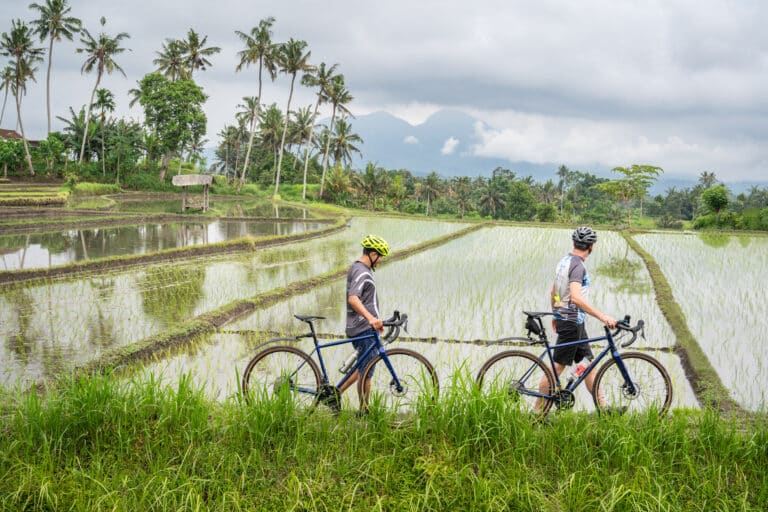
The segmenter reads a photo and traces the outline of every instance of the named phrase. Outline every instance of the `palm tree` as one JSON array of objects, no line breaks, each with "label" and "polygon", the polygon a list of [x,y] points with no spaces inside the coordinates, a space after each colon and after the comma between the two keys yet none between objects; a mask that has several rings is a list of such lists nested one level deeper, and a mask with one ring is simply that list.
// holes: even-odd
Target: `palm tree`
[{"label": "palm tree", "polygon": [[346,118],[342,117],[336,124],[334,131],[329,142],[329,149],[334,158],[334,164],[340,161],[344,165],[351,166],[352,156],[352,152],[362,154],[356,143],[364,143],[363,139],[357,134],[352,131],[352,125],[347,122]]},{"label": "palm tree", "polygon": [[[271,40],[272,34],[270,29],[275,20],[272,16],[260,21],[259,26],[252,28],[250,35],[239,31],[235,32],[246,45],[245,49],[238,52],[241,61],[236,68],[238,72],[245,66],[258,63],[258,77],[257,114],[259,113],[262,94],[262,71],[266,70],[272,81],[276,78],[275,55],[275,47]],[[254,138],[254,130],[251,129],[242,172],[238,186],[239,191],[244,182]]]},{"label": "palm tree", "polygon": [[39,35],[41,42],[49,38],[48,63],[46,85],[47,127],[49,134],[51,130],[51,119],[50,86],[53,47],[54,41],[61,41],[63,36],[71,42],[75,34],[79,33],[81,29],[81,20],[67,15],[71,9],[67,4],[67,0],[46,0],[45,4],[41,5],[36,3],[29,4],[30,9],[39,11],[39,17],[31,22],[34,27],[35,33]]},{"label": "palm tree", "polygon": [[190,28],[187,34],[187,38],[180,41],[181,48],[190,80],[195,70],[204,70],[212,65],[207,59],[207,57],[220,53],[221,49],[218,47],[205,47],[207,40],[207,36],[202,37]]},{"label": "palm tree", "polygon": [[[333,133],[333,127],[337,111],[344,113],[349,113],[346,104],[350,103],[353,98],[345,86],[343,75],[339,74],[331,79],[327,91],[328,100],[332,105],[332,114],[328,132]],[[321,179],[320,196],[323,196],[325,177],[327,169],[330,146],[330,136],[326,141],[326,146],[323,161],[323,165]]]},{"label": "palm tree", "polygon": [[[291,39],[280,46],[277,53],[277,62],[281,72],[291,75],[291,84],[286,109],[286,113],[290,113],[290,107],[293,95],[296,76],[299,72],[305,72],[314,68],[308,62],[311,55],[310,51],[305,51],[308,44],[304,41]],[[283,154],[288,126],[289,115],[286,114],[280,146],[276,172],[274,195],[277,196],[278,192]]]},{"label": "palm tree", "polygon": [[460,217],[463,218],[465,213],[471,204],[471,199],[472,187],[470,178],[466,176],[453,178],[453,184],[452,184],[455,195],[456,202],[459,212]]},{"label": "palm tree", "polygon": [[274,159],[273,167],[276,169],[279,148],[281,137],[281,128],[284,123],[282,111],[274,103],[266,109],[261,111],[259,122],[259,140],[261,145],[269,150],[273,153]]},{"label": "palm tree", "polygon": [[[90,73],[95,67],[97,71],[97,77],[87,109],[85,118],[86,134],[90,118],[91,107],[93,103],[95,94],[105,70],[109,75],[116,70],[126,76],[121,67],[114,61],[113,56],[124,52],[125,48],[120,47],[120,42],[130,36],[123,32],[112,38],[102,32],[98,39],[94,39],[86,28],[81,30],[85,37],[81,37],[82,48],[78,48],[77,53],[86,53],[86,60],[82,67],[81,72]],[[85,148],[86,138],[84,136],[78,163],[82,164]],[[102,26],[107,22],[103,16],[100,21]]]},{"label": "palm tree", "polygon": [[705,172],[700,173],[698,181],[704,190],[710,188],[717,183],[717,176],[714,172],[703,171]]},{"label": "palm tree", "polygon": [[563,202],[565,197],[566,191],[572,176],[570,171],[567,166],[562,165],[558,168],[557,175],[560,179],[558,185],[560,196],[560,214],[562,215],[563,206]]},{"label": "palm tree", "polygon": [[[244,103],[242,104],[238,104],[237,107],[241,109],[236,114],[237,119],[247,125],[249,134],[249,142],[246,151],[246,159],[249,159],[253,135],[257,123],[259,119],[259,98],[255,96],[248,97],[243,97]],[[243,179],[240,180],[238,190],[240,190],[244,181],[245,171],[245,167],[244,166],[243,175]],[[237,174],[237,168],[235,168],[235,174]]]},{"label": "palm tree", "polygon": [[41,61],[45,49],[34,47],[32,40],[33,31],[21,20],[13,20],[11,34],[3,33],[0,39],[0,54],[11,58],[13,67],[11,89],[15,95],[17,111],[17,121],[19,125],[28,166],[31,176],[35,175],[23,126],[21,112],[21,97],[26,91],[26,83],[28,79],[34,80],[34,73],[37,69],[33,67],[35,62]]},{"label": "palm tree", "polygon": [[492,181],[485,182],[481,191],[480,202],[480,206],[490,213],[493,218],[496,218],[497,210],[503,208],[506,204],[501,186],[495,181],[491,180]]},{"label": "palm tree", "polygon": [[355,184],[363,195],[367,197],[369,209],[374,211],[377,196],[385,194],[388,180],[387,176],[382,168],[376,166],[372,162],[368,162],[364,171],[359,175],[355,175]]},{"label": "palm tree", "polygon": [[309,154],[312,146],[312,142],[318,111],[321,104],[329,100],[328,91],[331,81],[335,77],[334,73],[339,64],[337,64],[327,67],[323,61],[314,71],[306,74],[302,77],[302,84],[308,87],[317,87],[317,98],[312,118],[312,124],[307,136],[306,149],[304,161],[302,199],[306,200],[307,179],[307,175],[309,160]]},{"label": "palm tree", "polygon": [[429,216],[431,202],[439,195],[441,188],[441,182],[439,177],[435,171],[433,171],[426,178],[422,185],[422,194],[427,200],[426,216]]},{"label": "palm tree", "polygon": [[[85,106],[82,107],[77,114],[70,105],[69,109],[70,117],[66,118],[58,115],[57,118],[64,123],[64,127],[61,131],[65,136],[65,144],[68,150],[71,150],[74,156],[77,157],[82,138],[84,136],[85,128],[84,120],[85,118]],[[95,132],[95,127],[91,126],[91,132]],[[89,134],[94,136],[94,133]]]},{"label": "palm tree", "polygon": [[184,56],[184,49],[183,42],[177,40],[167,39],[161,51],[155,52],[158,56],[152,63],[159,67],[156,70],[173,81],[180,79],[190,79],[190,71],[187,67]]},{"label": "palm tree", "polygon": [[5,89],[4,99],[2,109],[0,112],[0,126],[2,126],[2,120],[3,118],[7,100],[8,92],[12,89],[12,85],[14,80],[14,68],[10,66],[6,66],[0,73],[0,89]]},{"label": "palm tree", "polygon": [[328,178],[328,186],[329,194],[336,203],[352,190],[351,182],[349,174],[341,165],[335,165],[332,170]]},{"label": "palm tree", "polygon": [[102,166],[103,176],[106,176],[105,163],[106,165],[105,142],[106,111],[113,112],[115,108],[114,96],[111,91],[103,88],[97,89],[97,98],[94,107],[100,110],[101,140],[101,153],[98,158],[102,161]]},{"label": "palm tree", "polygon": [[[288,146],[288,152],[294,144],[298,146],[293,169],[295,169],[295,165],[299,158],[301,146],[310,136],[310,132],[312,128],[312,108],[310,104],[293,112],[292,118],[289,123]],[[309,147],[305,154],[309,154]]]}]

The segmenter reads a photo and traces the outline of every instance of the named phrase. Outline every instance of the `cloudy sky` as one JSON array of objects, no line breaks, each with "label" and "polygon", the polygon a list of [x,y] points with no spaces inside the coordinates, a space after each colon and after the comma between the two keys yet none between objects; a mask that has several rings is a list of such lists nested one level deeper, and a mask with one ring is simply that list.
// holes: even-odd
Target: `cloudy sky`
[{"label": "cloudy sky", "polygon": [[[247,32],[267,16],[274,16],[274,40],[301,39],[307,41],[313,63],[337,63],[355,100],[349,106],[355,116],[383,110],[416,125],[441,108],[459,109],[484,121],[475,127],[481,143],[471,149],[478,155],[539,163],[553,162],[584,170],[644,163],[663,167],[668,176],[694,176],[712,170],[724,181],[768,181],[768,34],[763,25],[768,16],[768,2],[761,0],[665,0],[409,1],[367,2],[344,0],[308,1],[92,0],[69,0],[73,12],[94,36],[102,30],[97,20],[105,15],[107,34],[126,32],[131,36],[124,46],[132,50],[116,58],[128,77],[117,74],[105,77],[101,85],[116,93],[119,115],[140,118],[139,108],[129,109],[127,90],[154,67],[152,63],[165,38],[182,38],[190,27],[208,37],[208,43],[223,48],[212,60],[213,67],[194,76],[207,92],[208,138],[215,145],[217,132],[230,121],[243,96],[258,93],[255,67],[236,73],[237,52],[243,47],[234,30]],[[66,41],[54,47],[53,114],[62,116],[86,103],[96,75],[80,75],[83,55],[74,52],[79,43]],[[24,125],[31,139],[45,136],[45,63],[41,63],[22,105]],[[27,1],[0,0],[0,31],[8,32],[12,18],[32,19]],[[285,75],[265,85],[263,101],[285,106],[290,79]],[[15,107],[9,99],[2,127],[15,128]],[[299,87],[294,105],[312,104],[312,91]]]}]

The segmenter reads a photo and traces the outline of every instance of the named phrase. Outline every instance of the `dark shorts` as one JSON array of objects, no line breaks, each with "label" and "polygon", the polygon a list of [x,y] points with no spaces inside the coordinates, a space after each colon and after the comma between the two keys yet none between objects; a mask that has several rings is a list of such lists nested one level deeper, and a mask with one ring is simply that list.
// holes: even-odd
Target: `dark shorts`
[{"label": "dark shorts", "polygon": [[[370,335],[370,337],[357,341],[352,342],[353,347],[357,350],[359,355],[369,348],[375,345],[375,339],[373,335],[375,332],[372,328],[356,335],[355,337],[366,335]],[[359,374],[363,372],[370,362],[378,353],[375,349],[369,351],[363,359],[358,359],[358,368]],[[373,375],[373,369],[370,374]]]},{"label": "dark shorts", "polygon": [[[584,343],[561,348],[554,348],[553,358],[556,362],[567,366],[586,357],[591,360],[594,359],[590,344]],[[576,341],[588,338],[584,323],[579,323],[563,320],[556,320],[556,327],[558,335],[556,345],[572,341]]]}]

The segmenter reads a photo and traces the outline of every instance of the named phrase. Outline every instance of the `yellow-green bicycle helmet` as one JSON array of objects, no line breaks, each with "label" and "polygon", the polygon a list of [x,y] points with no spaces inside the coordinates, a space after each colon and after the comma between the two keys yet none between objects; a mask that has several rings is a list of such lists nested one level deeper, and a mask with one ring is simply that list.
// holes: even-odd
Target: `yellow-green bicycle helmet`
[{"label": "yellow-green bicycle helmet", "polygon": [[387,242],[382,238],[378,236],[372,235],[368,235],[362,240],[361,244],[363,248],[375,250],[378,253],[383,257],[388,256],[389,252],[389,246]]}]

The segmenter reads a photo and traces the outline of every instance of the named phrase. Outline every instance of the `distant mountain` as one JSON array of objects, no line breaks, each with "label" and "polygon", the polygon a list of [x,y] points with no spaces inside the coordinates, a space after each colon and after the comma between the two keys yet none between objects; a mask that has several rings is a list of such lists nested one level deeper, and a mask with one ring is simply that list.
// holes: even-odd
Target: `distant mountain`
[{"label": "distant mountain", "polygon": [[[363,156],[354,155],[353,168],[363,168],[369,161],[387,169],[407,169],[418,175],[425,175],[434,171],[443,177],[464,176],[489,176],[497,166],[512,170],[520,177],[530,176],[542,183],[549,179],[557,180],[556,171],[563,163],[573,170],[583,170],[602,177],[613,179],[618,177],[607,168],[597,169],[580,169],[565,162],[555,162],[540,164],[523,161],[513,162],[503,159],[476,156],[472,154],[472,147],[480,142],[475,129],[475,124],[482,121],[467,114],[453,110],[439,110],[422,123],[415,126],[386,112],[377,112],[356,117],[351,121],[354,132],[361,136],[364,142],[360,147]],[[649,191],[652,195],[665,193],[671,186],[680,189],[694,187],[698,177],[682,176],[666,173],[660,176]],[[768,181],[758,181],[751,182],[725,182],[726,186],[735,194],[746,191],[752,186],[767,187]]]},{"label": "distant mountain", "polygon": [[377,112],[352,119],[353,131],[362,137],[364,143],[360,146],[363,156],[354,155],[353,167],[363,168],[369,161],[387,169],[407,169],[416,174],[425,175],[433,171],[444,177],[461,176],[490,176],[493,169],[500,166],[510,169],[523,176],[532,175],[537,179],[553,177],[558,164],[542,165],[526,162],[510,162],[504,159],[483,157],[472,155],[472,146],[480,142],[475,132],[475,125],[479,120],[469,115],[453,110],[440,110],[416,126],[385,112]]},{"label": "distant mountain", "polygon": [[[352,130],[365,141],[359,145],[363,157],[353,153],[352,168],[363,169],[369,161],[386,169],[407,169],[418,175],[425,176],[434,171],[444,178],[457,176],[488,177],[497,166],[512,170],[520,177],[531,176],[538,182],[542,183],[549,179],[557,181],[556,171],[563,163],[573,170],[583,170],[599,176],[613,179],[618,177],[607,168],[599,169],[580,169],[565,162],[555,162],[540,164],[522,161],[514,162],[499,158],[490,158],[473,155],[472,147],[480,142],[474,126],[481,120],[459,111],[447,109],[436,112],[421,124],[413,125],[391,114],[381,111],[355,117],[351,120]],[[663,194],[671,187],[681,189],[693,187],[697,182],[697,177],[675,175],[668,172],[661,175],[649,190],[650,195]],[[759,180],[752,182],[726,182],[726,186],[735,194],[746,191],[752,186],[767,187],[768,182]],[[209,166],[216,160],[213,148],[207,148],[205,155]],[[319,121],[327,126],[330,118]]]}]

